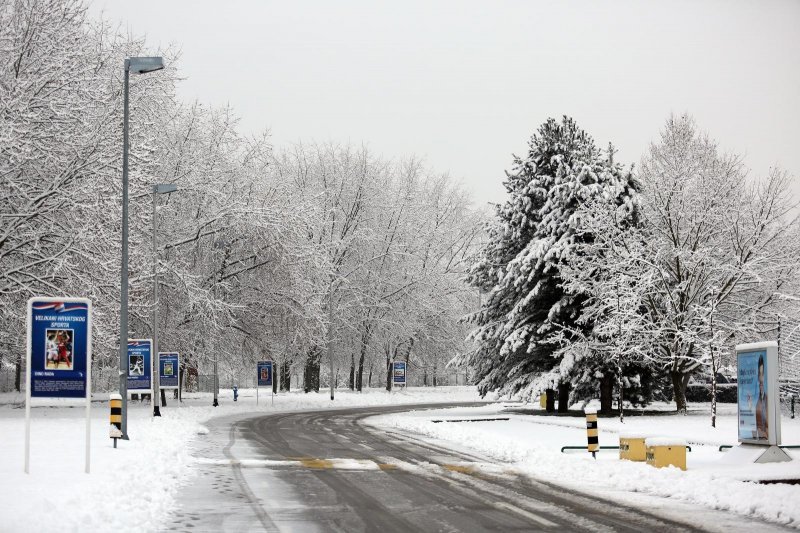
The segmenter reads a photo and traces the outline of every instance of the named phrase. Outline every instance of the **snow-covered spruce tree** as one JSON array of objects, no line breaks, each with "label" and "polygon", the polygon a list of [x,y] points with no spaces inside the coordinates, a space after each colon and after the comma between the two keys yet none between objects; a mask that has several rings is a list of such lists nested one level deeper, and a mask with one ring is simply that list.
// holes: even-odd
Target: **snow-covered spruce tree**
[{"label": "snow-covered spruce tree", "polygon": [[480,392],[530,393],[552,387],[559,378],[557,373],[551,373],[558,363],[557,346],[551,338],[555,330],[588,327],[577,323],[584,298],[581,294],[567,294],[561,286],[560,269],[573,259],[577,242],[590,236],[576,237],[581,218],[575,216],[578,206],[595,198],[602,198],[621,205],[632,192],[632,180],[630,173],[611,163],[607,156],[571,118],[566,117],[560,122],[551,118],[542,125],[530,140],[526,158],[515,157],[512,171],[507,173],[505,186],[510,198],[496,209],[496,220],[488,226],[488,241],[468,277],[469,281],[487,295],[481,310],[471,317],[477,326],[471,335],[478,347],[464,359],[475,370]]}]

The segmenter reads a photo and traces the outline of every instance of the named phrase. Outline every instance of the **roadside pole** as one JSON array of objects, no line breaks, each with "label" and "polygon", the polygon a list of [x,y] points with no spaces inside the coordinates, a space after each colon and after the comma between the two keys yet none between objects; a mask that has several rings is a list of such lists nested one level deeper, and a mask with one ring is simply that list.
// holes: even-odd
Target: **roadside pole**
[{"label": "roadside pole", "polygon": [[332,309],[333,305],[333,283],[331,279],[329,286],[329,295],[328,316],[329,320],[328,333],[328,344],[327,348],[330,368],[330,373],[329,377],[330,385],[330,398],[332,402],[334,399],[334,372],[333,349],[333,313]]}]

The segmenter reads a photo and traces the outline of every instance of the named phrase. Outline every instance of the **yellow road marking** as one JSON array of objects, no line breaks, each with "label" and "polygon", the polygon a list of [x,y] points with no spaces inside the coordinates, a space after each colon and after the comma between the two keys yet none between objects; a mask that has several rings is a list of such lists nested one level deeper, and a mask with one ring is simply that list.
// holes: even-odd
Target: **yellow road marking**
[{"label": "yellow road marking", "polygon": [[307,468],[319,470],[329,469],[333,468],[333,462],[329,460],[324,459],[308,458],[300,459],[300,463]]},{"label": "yellow road marking", "polygon": [[461,465],[445,464],[441,467],[449,471],[454,472],[471,475],[475,471],[474,467],[466,465]]}]

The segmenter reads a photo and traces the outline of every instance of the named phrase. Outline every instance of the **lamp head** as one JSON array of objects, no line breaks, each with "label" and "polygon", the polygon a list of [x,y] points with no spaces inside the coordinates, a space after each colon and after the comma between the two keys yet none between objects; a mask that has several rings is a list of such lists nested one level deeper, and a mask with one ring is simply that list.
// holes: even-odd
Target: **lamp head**
[{"label": "lamp head", "polygon": [[151,57],[133,57],[125,59],[125,65],[126,69],[135,74],[143,74],[163,69],[164,67],[163,57],[157,56]]},{"label": "lamp head", "polygon": [[153,193],[161,194],[165,194],[170,193],[177,191],[177,186],[173,184],[157,184],[152,187]]}]

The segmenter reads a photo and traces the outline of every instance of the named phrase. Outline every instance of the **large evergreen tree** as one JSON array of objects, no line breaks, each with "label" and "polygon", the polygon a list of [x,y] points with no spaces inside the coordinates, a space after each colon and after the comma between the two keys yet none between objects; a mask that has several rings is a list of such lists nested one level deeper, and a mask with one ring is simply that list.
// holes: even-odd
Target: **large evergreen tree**
[{"label": "large evergreen tree", "polygon": [[579,205],[596,198],[622,203],[631,195],[633,187],[632,176],[610,160],[609,154],[597,148],[591,137],[570,118],[564,117],[562,121],[548,119],[531,138],[526,158],[516,157],[504,184],[509,196],[508,201],[496,207],[496,219],[488,228],[489,240],[469,275],[469,281],[489,296],[473,319],[477,326],[472,335],[478,348],[466,360],[476,371],[480,392],[535,392],[555,385],[537,380],[558,364],[557,347],[551,339],[556,328],[570,330],[588,326],[577,323],[583,300],[581,294],[567,294],[561,287],[560,268],[569,262],[580,239],[592,238],[584,233],[579,237],[580,217],[576,212]]}]

